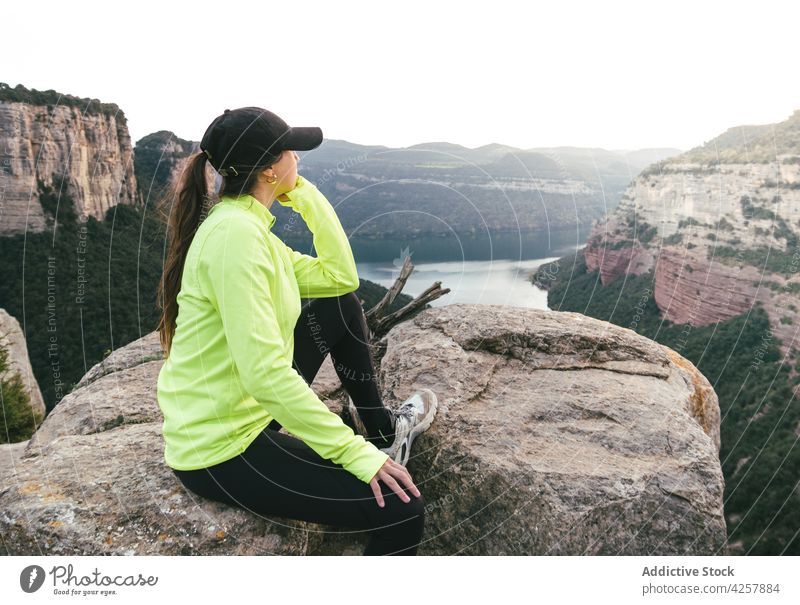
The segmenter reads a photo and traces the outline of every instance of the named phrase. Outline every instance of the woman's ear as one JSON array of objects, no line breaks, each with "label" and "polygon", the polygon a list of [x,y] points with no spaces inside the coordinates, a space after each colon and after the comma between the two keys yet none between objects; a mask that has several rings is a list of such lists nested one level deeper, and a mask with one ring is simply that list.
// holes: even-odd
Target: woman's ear
[{"label": "woman's ear", "polygon": [[267,183],[272,184],[276,181],[278,177],[274,173],[273,167],[269,167],[262,170],[259,175],[259,180],[262,180]]}]

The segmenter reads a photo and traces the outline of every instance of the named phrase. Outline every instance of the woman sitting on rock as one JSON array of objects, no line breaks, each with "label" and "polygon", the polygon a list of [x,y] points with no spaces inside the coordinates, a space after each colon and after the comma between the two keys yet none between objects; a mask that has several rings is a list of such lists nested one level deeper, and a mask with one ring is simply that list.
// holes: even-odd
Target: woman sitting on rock
[{"label": "woman sitting on rock", "polygon": [[[161,343],[167,356],[157,382],[157,399],[164,416],[165,462],[188,489],[201,496],[265,515],[364,529],[370,536],[364,554],[416,555],[424,524],[424,500],[405,466],[415,437],[430,426],[437,409],[436,397],[428,388],[417,392],[394,412],[383,405],[368,347],[365,316],[355,290],[360,286],[354,258],[346,235],[331,204],[315,186],[297,173],[298,150],[311,150],[322,144],[322,131],[316,127],[290,127],[275,114],[261,108],[247,107],[226,111],[211,123],[202,139],[200,152],[190,158],[175,188],[164,201],[169,205],[168,250],[159,291]],[[309,387],[328,353],[367,435],[356,434]],[[301,216],[312,233],[317,257],[299,253],[283,243],[272,231],[276,218],[269,209],[275,199]],[[218,201],[208,210],[206,162],[222,176]],[[310,300],[301,308],[301,297]]]}]

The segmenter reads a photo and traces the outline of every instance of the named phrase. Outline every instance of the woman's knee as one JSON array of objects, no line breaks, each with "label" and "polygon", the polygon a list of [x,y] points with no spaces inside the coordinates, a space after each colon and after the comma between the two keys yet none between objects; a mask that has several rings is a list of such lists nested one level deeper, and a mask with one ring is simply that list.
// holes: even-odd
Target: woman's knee
[{"label": "woman's knee", "polygon": [[417,498],[412,495],[412,499],[407,503],[397,500],[390,506],[388,500],[386,508],[390,509],[386,515],[382,515],[373,527],[373,533],[383,544],[390,543],[393,550],[406,549],[416,546],[421,540],[424,533],[425,523],[425,502],[422,496]]},{"label": "woman's knee", "polygon": [[408,519],[411,526],[417,539],[422,535],[425,523],[425,501],[422,495],[415,497],[412,494],[412,500],[405,506],[410,506],[411,508]]},{"label": "woman's knee", "polygon": [[412,514],[417,517],[424,518],[426,505],[424,497],[421,491],[418,497],[411,494],[411,501],[405,505],[412,507]]}]

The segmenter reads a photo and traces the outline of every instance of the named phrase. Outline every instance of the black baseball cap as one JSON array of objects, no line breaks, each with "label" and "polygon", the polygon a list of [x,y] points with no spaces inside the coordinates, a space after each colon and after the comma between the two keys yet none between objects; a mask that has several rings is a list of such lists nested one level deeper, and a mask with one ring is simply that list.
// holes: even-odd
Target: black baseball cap
[{"label": "black baseball cap", "polygon": [[282,119],[274,113],[260,107],[244,107],[236,109],[227,109],[209,125],[200,143],[200,148],[206,155],[213,167],[223,176],[234,175],[271,163],[285,150],[310,150],[319,146],[324,138],[320,127],[291,127]]}]

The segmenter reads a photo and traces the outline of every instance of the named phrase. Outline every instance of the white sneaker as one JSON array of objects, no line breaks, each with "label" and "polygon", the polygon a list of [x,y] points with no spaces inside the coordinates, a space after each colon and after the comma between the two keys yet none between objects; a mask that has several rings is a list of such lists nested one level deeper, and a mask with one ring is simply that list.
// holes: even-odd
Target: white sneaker
[{"label": "white sneaker", "polygon": [[[399,406],[397,411],[389,410],[392,412],[394,427],[394,441],[391,446],[379,449],[387,454],[396,462],[405,467],[410,457],[410,452],[412,444],[416,437],[430,427],[438,408],[438,399],[432,390],[425,388],[416,392]],[[366,432],[358,417],[358,413],[351,399],[348,405],[351,417],[358,428],[358,433],[366,436]]]}]

